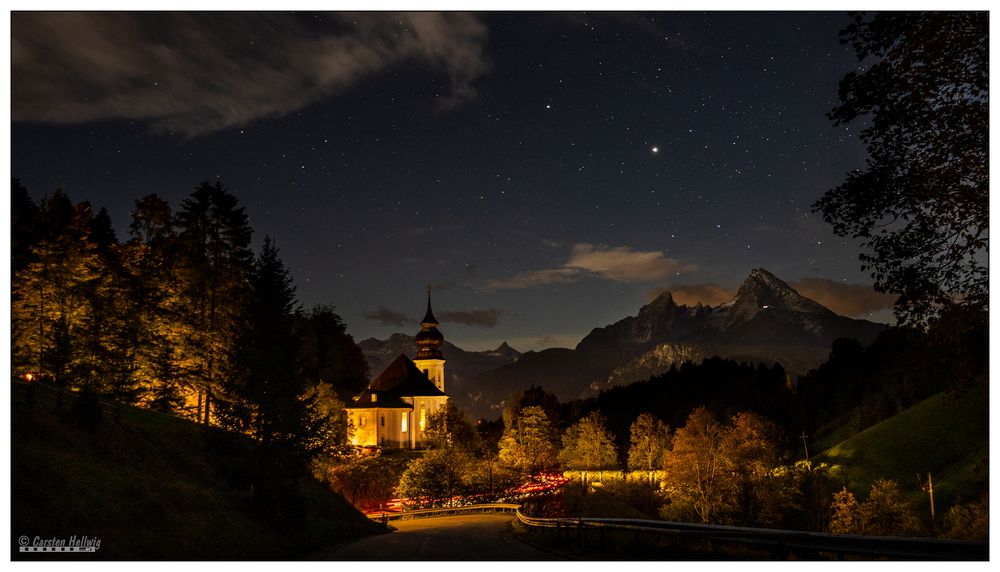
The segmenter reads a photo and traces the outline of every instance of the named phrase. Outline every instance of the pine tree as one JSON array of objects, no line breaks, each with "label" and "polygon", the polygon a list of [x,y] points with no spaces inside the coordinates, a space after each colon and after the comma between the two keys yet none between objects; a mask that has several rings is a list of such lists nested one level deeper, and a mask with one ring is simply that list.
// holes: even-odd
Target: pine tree
[{"label": "pine tree", "polygon": [[224,374],[232,369],[239,320],[248,292],[248,279],[252,268],[251,233],[249,219],[235,197],[220,182],[214,185],[204,182],[182,203],[177,217],[180,295],[179,314],[185,321],[186,334],[179,352],[191,361],[184,373],[187,384],[197,392],[199,404],[195,413],[198,420],[206,425],[211,422],[213,400],[225,397]]}]

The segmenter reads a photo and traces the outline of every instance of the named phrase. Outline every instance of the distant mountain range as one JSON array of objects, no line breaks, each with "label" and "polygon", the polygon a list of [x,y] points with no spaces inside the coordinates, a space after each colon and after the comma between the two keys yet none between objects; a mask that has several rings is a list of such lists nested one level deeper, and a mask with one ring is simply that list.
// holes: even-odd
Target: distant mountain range
[{"label": "distant mountain range", "polygon": [[[458,406],[475,417],[495,418],[501,414],[503,401],[535,384],[565,400],[591,396],[606,388],[648,379],[686,361],[698,362],[712,355],[751,363],[780,364],[793,376],[804,374],[827,359],[833,340],[842,337],[854,338],[867,346],[886,325],[841,316],[805,297],[764,269],[753,269],[732,301],[715,307],[677,305],[668,291],[640,309],[637,316],[630,316],[602,328],[595,328],[573,349],[555,348],[521,354],[504,344],[489,352],[467,352],[447,342],[442,350],[446,360],[446,391],[453,396]],[[359,343],[374,376],[400,353],[413,354],[413,337],[397,333],[385,341],[370,339]]]}]

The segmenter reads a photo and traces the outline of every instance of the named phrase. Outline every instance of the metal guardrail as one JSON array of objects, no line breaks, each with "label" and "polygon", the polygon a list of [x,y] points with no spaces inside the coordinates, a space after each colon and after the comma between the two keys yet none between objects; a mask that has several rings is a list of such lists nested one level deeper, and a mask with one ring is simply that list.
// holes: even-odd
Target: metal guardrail
[{"label": "metal guardrail", "polygon": [[989,560],[988,542],[902,537],[883,537],[833,534],[774,529],[710,525],[634,519],[582,518],[544,518],[528,517],[518,510],[516,514],[519,521],[527,527],[563,530],[575,530],[580,534],[587,529],[600,530],[602,544],[605,531],[626,531],[671,538],[675,540],[696,539],[769,549],[781,553],[794,553],[867,556],[904,560]]},{"label": "metal guardrail", "polygon": [[389,511],[371,513],[367,515],[369,519],[384,522],[392,520],[399,520],[445,516],[463,513],[490,512],[516,512],[520,505],[508,503],[485,503],[487,504],[469,505],[460,507],[438,508],[408,510],[400,512],[387,512]]}]

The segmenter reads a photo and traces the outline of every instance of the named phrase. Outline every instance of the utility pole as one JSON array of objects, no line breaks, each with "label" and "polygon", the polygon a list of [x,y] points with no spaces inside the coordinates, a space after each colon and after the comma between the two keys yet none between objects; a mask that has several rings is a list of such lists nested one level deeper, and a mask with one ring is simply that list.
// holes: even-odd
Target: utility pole
[{"label": "utility pole", "polygon": [[935,527],[936,522],[935,514],[935,510],[933,492],[933,485],[932,476],[929,472],[928,475],[927,486],[925,490],[929,493],[930,507],[932,526],[932,531]]},{"label": "utility pole", "polygon": [[806,435],[802,430],[800,437],[803,442],[805,455],[805,460],[808,461],[810,457],[808,449],[807,442],[808,435]]}]

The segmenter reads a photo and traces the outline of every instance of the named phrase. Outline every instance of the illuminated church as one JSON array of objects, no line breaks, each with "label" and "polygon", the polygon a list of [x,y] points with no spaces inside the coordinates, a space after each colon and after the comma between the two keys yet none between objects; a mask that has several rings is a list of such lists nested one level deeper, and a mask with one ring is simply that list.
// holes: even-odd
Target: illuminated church
[{"label": "illuminated church", "polygon": [[346,406],[348,417],[354,428],[353,445],[367,447],[377,446],[389,448],[420,448],[424,441],[424,434],[429,416],[446,405],[448,397],[444,390],[444,369],[445,361],[440,350],[444,340],[432,311],[430,295],[428,291],[427,312],[421,323],[422,328],[415,338],[418,350],[414,361],[402,354],[395,360]]}]

